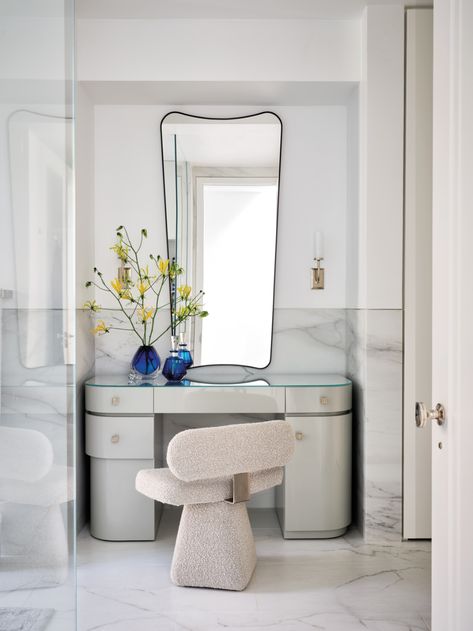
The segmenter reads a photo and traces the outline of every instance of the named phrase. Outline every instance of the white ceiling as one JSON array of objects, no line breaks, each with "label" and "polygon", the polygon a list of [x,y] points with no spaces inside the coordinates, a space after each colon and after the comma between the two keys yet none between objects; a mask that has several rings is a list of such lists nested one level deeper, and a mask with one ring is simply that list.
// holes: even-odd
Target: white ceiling
[{"label": "white ceiling", "polygon": [[76,15],[80,18],[148,18],[177,19],[182,18],[205,19],[233,18],[240,19],[355,19],[360,17],[364,7],[373,4],[383,5],[390,4],[405,6],[432,6],[432,0],[415,0],[411,3],[406,0],[76,0]]},{"label": "white ceiling", "polygon": [[[75,9],[77,18],[146,18],[177,19],[182,18],[205,19],[233,18],[240,19],[354,19],[359,18],[364,7],[371,4],[395,4],[403,6],[432,6],[434,0],[415,0],[411,3],[407,0],[75,0]],[[0,0],[0,16],[23,17],[64,17],[64,0]]]}]

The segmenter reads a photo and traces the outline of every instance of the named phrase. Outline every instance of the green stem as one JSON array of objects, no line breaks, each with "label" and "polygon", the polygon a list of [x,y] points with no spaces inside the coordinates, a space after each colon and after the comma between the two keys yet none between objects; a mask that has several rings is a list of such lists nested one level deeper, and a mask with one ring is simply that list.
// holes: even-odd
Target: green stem
[{"label": "green stem", "polygon": [[115,295],[115,293],[110,290],[103,279],[101,275],[99,277],[106,290],[107,291],[116,299],[121,310],[127,319],[128,319],[133,330],[139,338],[143,343],[144,346],[146,343],[142,336],[139,333],[135,327],[130,317],[126,312],[121,303],[121,301],[119,297]]},{"label": "green stem", "polygon": [[138,254],[131,242],[128,232],[126,228],[124,228],[128,241],[128,243],[126,243],[130,248],[135,256],[135,261],[137,265],[138,270],[137,272],[139,276],[140,281],[142,281],[142,276],[140,267],[139,263]]},{"label": "green stem", "polygon": [[155,310],[152,319],[152,324],[149,339],[151,340],[152,338],[155,324],[155,320],[158,312],[158,308],[160,295],[165,282],[165,277],[162,277],[162,280],[161,285],[158,292],[155,292],[156,294]]},{"label": "green stem", "polygon": [[119,330],[133,332],[133,329],[129,328],[116,327],[112,323],[109,328],[115,330]]},{"label": "green stem", "polygon": [[102,291],[104,291],[109,292],[110,290],[108,288],[106,289],[103,288],[98,285],[94,281],[90,281],[92,285],[96,287],[98,289]]}]

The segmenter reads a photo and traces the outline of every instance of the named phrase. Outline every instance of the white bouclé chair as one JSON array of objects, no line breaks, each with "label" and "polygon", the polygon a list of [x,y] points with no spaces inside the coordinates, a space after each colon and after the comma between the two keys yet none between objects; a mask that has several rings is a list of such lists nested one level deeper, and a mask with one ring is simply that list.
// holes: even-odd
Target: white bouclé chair
[{"label": "white boucl\u00e9 chair", "polygon": [[245,503],[251,495],[280,484],[283,478],[283,467],[291,459],[294,449],[294,434],[289,424],[284,421],[268,421],[246,424],[187,430],[176,435],[169,444],[167,455],[168,468],[145,470],[139,472],[136,479],[136,489],[146,496],[161,502],[178,506],[184,505],[172,562],[171,577],[176,585],[234,590],[243,590],[248,585],[256,564],[256,550]]}]

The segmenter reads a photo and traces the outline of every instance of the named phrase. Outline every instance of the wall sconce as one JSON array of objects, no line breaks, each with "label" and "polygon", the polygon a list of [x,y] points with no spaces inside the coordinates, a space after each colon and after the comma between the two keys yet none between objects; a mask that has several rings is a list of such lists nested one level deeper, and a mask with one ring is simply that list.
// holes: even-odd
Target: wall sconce
[{"label": "wall sconce", "polygon": [[316,264],[312,269],[312,282],[311,289],[324,289],[324,283],[325,269],[321,267],[321,263],[324,259],[323,254],[323,236],[321,232],[316,232],[314,236],[314,260]]},{"label": "wall sconce", "polygon": [[131,268],[122,264],[118,269],[118,280],[126,287],[128,287],[131,282]]}]

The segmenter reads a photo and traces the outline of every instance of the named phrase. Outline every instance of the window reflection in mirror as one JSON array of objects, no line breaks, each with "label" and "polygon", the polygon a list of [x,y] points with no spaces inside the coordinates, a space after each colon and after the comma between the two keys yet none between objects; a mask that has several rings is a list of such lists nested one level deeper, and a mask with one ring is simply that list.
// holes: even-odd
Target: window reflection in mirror
[{"label": "window reflection in mirror", "polygon": [[161,130],[169,256],[176,259],[186,272],[179,281],[205,291],[205,309],[209,311],[209,317],[188,323],[178,332],[184,333],[193,353],[195,365],[230,364],[264,368],[270,363],[271,353],[281,136],[281,121],[275,114],[265,113],[235,119],[209,119],[171,112],[162,121]]}]

